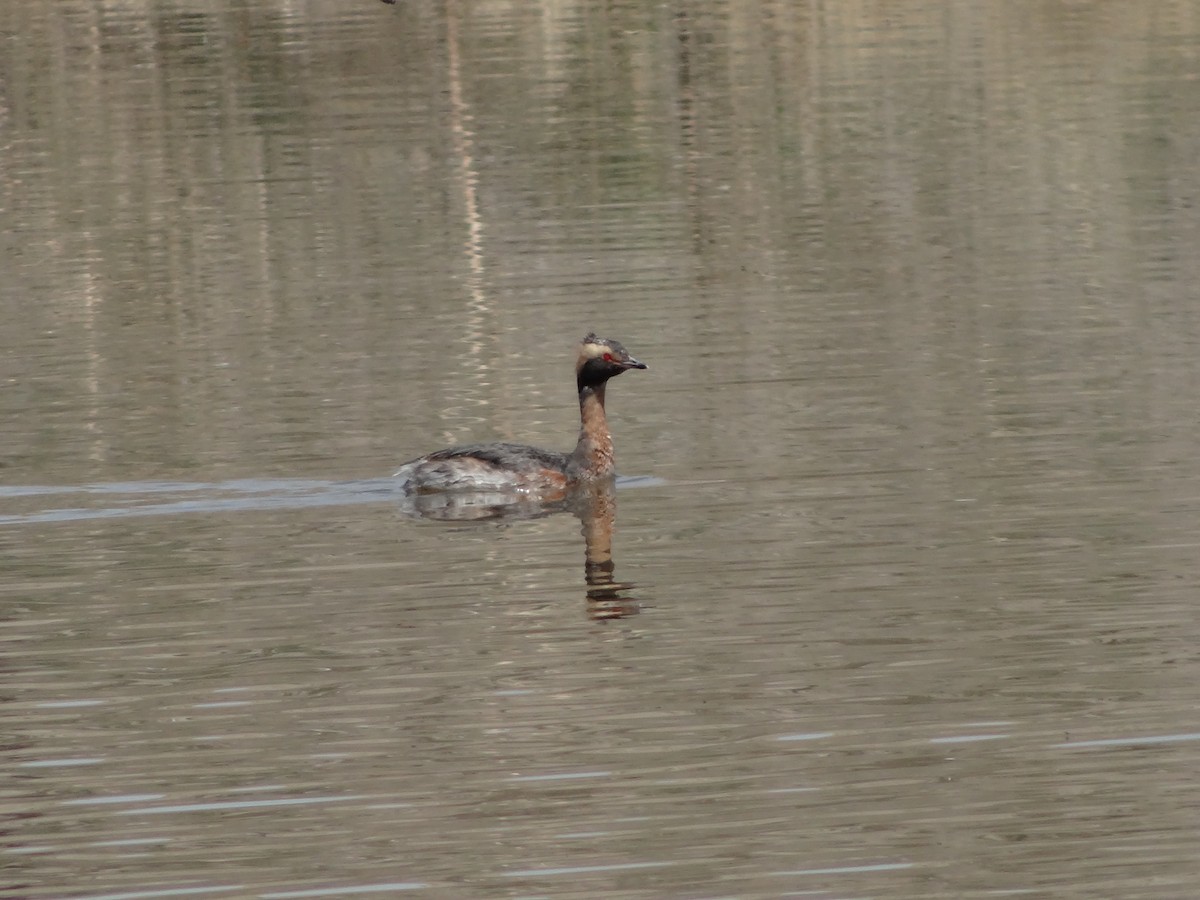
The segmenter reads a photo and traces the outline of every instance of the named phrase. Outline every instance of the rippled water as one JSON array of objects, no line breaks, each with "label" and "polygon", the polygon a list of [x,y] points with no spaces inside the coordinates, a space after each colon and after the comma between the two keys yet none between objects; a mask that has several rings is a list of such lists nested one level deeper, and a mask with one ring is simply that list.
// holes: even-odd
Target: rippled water
[{"label": "rippled water", "polygon": [[[442,3],[55,2],[0,4],[0,379],[0,626],[4,672],[2,896],[37,898],[436,896],[534,897],[1188,897],[1200,879],[1198,659],[1200,314],[1194,298],[1200,241],[1200,8],[1190,1],[1147,4]],[[618,489],[559,506],[415,505],[388,477],[399,462],[448,443],[501,437],[564,449],[576,433],[570,347],[591,328],[620,339],[651,368],[613,383],[608,403],[623,476]]]}]

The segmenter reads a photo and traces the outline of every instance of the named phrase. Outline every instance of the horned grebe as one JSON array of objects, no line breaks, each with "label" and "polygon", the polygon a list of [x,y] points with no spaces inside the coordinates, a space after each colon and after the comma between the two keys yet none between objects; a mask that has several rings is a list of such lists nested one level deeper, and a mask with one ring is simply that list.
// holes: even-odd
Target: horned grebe
[{"label": "horned grebe", "polygon": [[581,422],[580,434],[574,452],[565,454],[519,444],[493,443],[459,446],[437,451],[404,464],[394,475],[403,479],[407,492],[465,491],[485,491],[560,492],[580,483],[609,478],[614,474],[614,451],[605,413],[605,388],[609,379],[629,369],[647,369],[646,365],[633,358],[620,343],[589,333],[580,343],[576,370]]}]

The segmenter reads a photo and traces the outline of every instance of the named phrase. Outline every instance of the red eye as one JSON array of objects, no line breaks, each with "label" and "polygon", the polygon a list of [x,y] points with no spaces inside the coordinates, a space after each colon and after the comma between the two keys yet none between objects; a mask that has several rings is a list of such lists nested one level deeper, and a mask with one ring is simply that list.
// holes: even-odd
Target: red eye
[{"label": "red eye", "polygon": [[605,352],[603,356],[603,360],[609,362],[615,361],[612,355],[613,354]]}]

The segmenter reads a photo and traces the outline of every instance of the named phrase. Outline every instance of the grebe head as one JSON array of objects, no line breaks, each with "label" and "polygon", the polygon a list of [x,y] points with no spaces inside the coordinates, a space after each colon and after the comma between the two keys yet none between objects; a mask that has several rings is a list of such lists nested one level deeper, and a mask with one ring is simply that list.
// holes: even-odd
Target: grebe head
[{"label": "grebe head", "polygon": [[581,342],[576,366],[577,380],[580,389],[587,387],[597,387],[603,384],[610,378],[630,369],[647,369],[648,367],[631,356],[621,343],[614,340],[598,337],[595,333],[588,333]]}]

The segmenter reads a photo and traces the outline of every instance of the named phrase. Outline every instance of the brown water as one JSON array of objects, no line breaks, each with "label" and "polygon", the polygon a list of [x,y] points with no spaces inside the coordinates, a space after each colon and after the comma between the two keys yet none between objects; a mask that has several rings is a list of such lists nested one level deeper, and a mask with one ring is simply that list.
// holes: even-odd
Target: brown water
[{"label": "brown water", "polygon": [[[441,896],[467,897],[1189,897],[1200,880],[1200,614],[1200,255],[1200,7],[1195,3],[464,3],[32,0],[0,5],[0,415],[0,630],[5,700],[0,896],[30,898]],[[419,519],[387,478],[400,461],[447,443],[496,437],[565,448],[576,432],[570,345],[591,328],[620,339],[652,368],[615,381],[608,400],[625,482],[586,507],[482,521]]]}]

